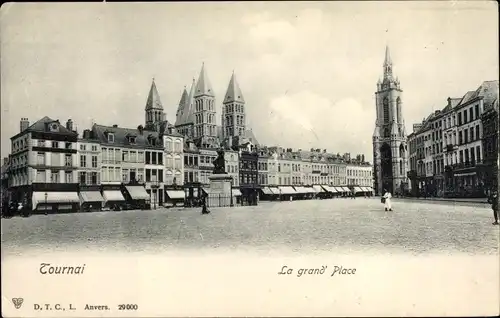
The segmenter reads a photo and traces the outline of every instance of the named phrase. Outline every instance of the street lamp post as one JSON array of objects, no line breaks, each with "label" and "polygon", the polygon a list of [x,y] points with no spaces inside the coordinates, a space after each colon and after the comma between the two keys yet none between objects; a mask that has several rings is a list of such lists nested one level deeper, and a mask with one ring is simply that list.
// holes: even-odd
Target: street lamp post
[{"label": "street lamp post", "polygon": [[45,205],[44,209],[45,211],[45,215],[49,214],[48,213],[48,209],[47,204],[48,193],[46,191],[44,195],[45,201]]}]

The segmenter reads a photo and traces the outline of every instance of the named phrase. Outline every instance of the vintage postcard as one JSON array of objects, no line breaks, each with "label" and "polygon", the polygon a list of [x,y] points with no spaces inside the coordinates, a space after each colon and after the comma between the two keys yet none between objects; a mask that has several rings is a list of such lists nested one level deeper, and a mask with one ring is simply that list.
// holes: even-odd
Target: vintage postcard
[{"label": "vintage postcard", "polygon": [[3,317],[177,317],[280,316],[497,316],[500,312],[498,197],[499,108],[498,3],[492,1],[344,2],[280,2],[44,3],[5,3],[0,10],[1,98],[1,265],[2,311]]}]

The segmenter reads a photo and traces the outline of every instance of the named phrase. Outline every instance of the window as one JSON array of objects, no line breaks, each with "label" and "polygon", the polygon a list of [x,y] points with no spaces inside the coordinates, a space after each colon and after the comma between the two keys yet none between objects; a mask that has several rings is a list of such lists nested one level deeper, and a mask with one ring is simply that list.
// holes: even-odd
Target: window
[{"label": "window", "polygon": [[137,172],[137,178],[138,182],[143,182],[144,178],[144,169],[138,169]]},{"label": "window", "polygon": [[465,125],[468,121],[467,118],[467,110],[464,110],[463,113],[463,121]]},{"label": "window", "polygon": [[481,148],[480,146],[476,146],[476,160],[479,162],[481,162]]},{"label": "window", "polygon": [[127,183],[128,181],[129,174],[129,170],[127,169],[122,169],[122,182]]},{"label": "window", "polygon": [[70,154],[66,154],[65,157],[65,166],[70,167],[72,166],[72,155]]},{"label": "window", "polygon": [[99,184],[98,175],[98,173],[96,172],[92,172],[91,175],[91,184],[95,185],[98,184]]},{"label": "window", "polygon": [[98,145],[92,145],[92,151],[98,151],[97,146]]},{"label": "window", "polygon": [[86,172],[80,172],[79,175],[79,183],[83,185],[84,183],[85,185],[86,179]]},{"label": "window", "polygon": [[146,162],[144,163],[149,164],[151,163],[151,152],[147,151],[146,152]]},{"label": "window", "polygon": [[36,182],[41,183],[46,183],[46,171],[44,170],[37,170],[36,178]]},{"label": "window", "polygon": [[471,108],[473,107],[469,108],[469,119],[470,121],[474,120],[473,108]]},{"label": "window", "polygon": [[150,169],[146,169],[146,182],[150,182],[151,180],[151,171]]},{"label": "window", "polygon": [[37,145],[40,147],[45,147],[45,140],[38,140]]},{"label": "window", "polygon": [[114,181],[120,181],[120,169],[119,167],[115,167],[115,176]]},{"label": "window", "polygon": [[42,152],[38,152],[37,155],[37,165],[43,165],[41,166],[45,165],[45,153]]},{"label": "window", "polygon": [[58,183],[59,181],[59,172],[57,171],[51,171],[51,183]]},{"label": "window", "polygon": [[458,114],[458,124],[459,126],[462,125],[462,116],[461,112],[459,113]]},{"label": "window", "polygon": [[479,118],[479,114],[480,116],[479,111],[479,105],[475,105],[475,112],[476,118],[475,116],[476,119]]},{"label": "window", "polygon": [[115,158],[114,156],[115,163],[120,163],[121,161],[120,149],[115,149]]},{"label": "window", "polygon": [[72,149],[72,143],[70,142],[66,142],[65,144],[65,148],[68,149]]},{"label": "window", "polygon": [[157,163],[157,157],[158,153],[157,152],[153,152],[151,153],[152,159],[151,157],[152,161],[151,159],[152,162],[150,162],[154,165],[158,164]]},{"label": "window", "polygon": [[163,154],[164,153],[160,152],[158,154],[157,152],[158,158],[158,165],[163,165]]},{"label": "window", "polygon": [[128,162],[129,160],[129,152],[124,150],[122,153],[122,161],[124,162]]},{"label": "window", "polygon": [[114,134],[112,133],[108,133],[108,134],[107,138],[109,143],[114,143]]},{"label": "window", "polygon": [[80,166],[82,167],[86,167],[86,157],[85,155],[81,155],[80,158]]},{"label": "window", "polygon": [[71,171],[66,171],[65,174],[65,183],[73,183],[73,176]]},{"label": "window", "polygon": [[469,137],[468,133],[468,129],[466,128],[464,131],[464,142],[466,145],[469,141],[468,140],[468,135]]},{"label": "window", "polygon": [[477,125],[475,126],[476,134],[476,139],[480,139],[480,132],[479,125]]},{"label": "window", "polygon": [[86,149],[86,145],[84,144],[80,144],[80,149],[81,151],[85,151]]},{"label": "window", "polygon": [[52,148],[58,148],[58,142],[57,141],[53,141],[52,144]]},{"label": "window", "polygon": [[135,136],[131,136],[130,138],[129,136],[129,143],[134,144],[136,143],[136,137]]},{"label": "window", "polygon": [[144,152],[140,151],[137,154],[137,162],[140,163],[144,163]]},{"label": "window", "polygon": [[93,155],[92,158],[92,168],[96,168],[98,167],[97,160],[97,155]]}]

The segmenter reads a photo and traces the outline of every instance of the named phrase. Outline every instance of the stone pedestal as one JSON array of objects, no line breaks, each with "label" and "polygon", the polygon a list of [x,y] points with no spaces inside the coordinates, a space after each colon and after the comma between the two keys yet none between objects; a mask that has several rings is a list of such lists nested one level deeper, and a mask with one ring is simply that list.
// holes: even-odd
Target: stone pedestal
[{"label": "stone pedestal", "polygon": [[207,204],[211,207],[228,207],[232,205],[235,201],[232,194],[232,177],[227,174],[215,174],[210,176],[209,177],[210,183],[210,187],[207,200]]}]

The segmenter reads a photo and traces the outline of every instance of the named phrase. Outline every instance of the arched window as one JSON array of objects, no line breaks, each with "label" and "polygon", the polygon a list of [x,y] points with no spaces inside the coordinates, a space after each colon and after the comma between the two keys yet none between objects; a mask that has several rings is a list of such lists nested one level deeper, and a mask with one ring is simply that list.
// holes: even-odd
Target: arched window
[{"label": "arched window", "polygon": [[388,123],[390,119],[389,114],[389,102],[387,96],[383,101],[383,110],[384,122]]}]

